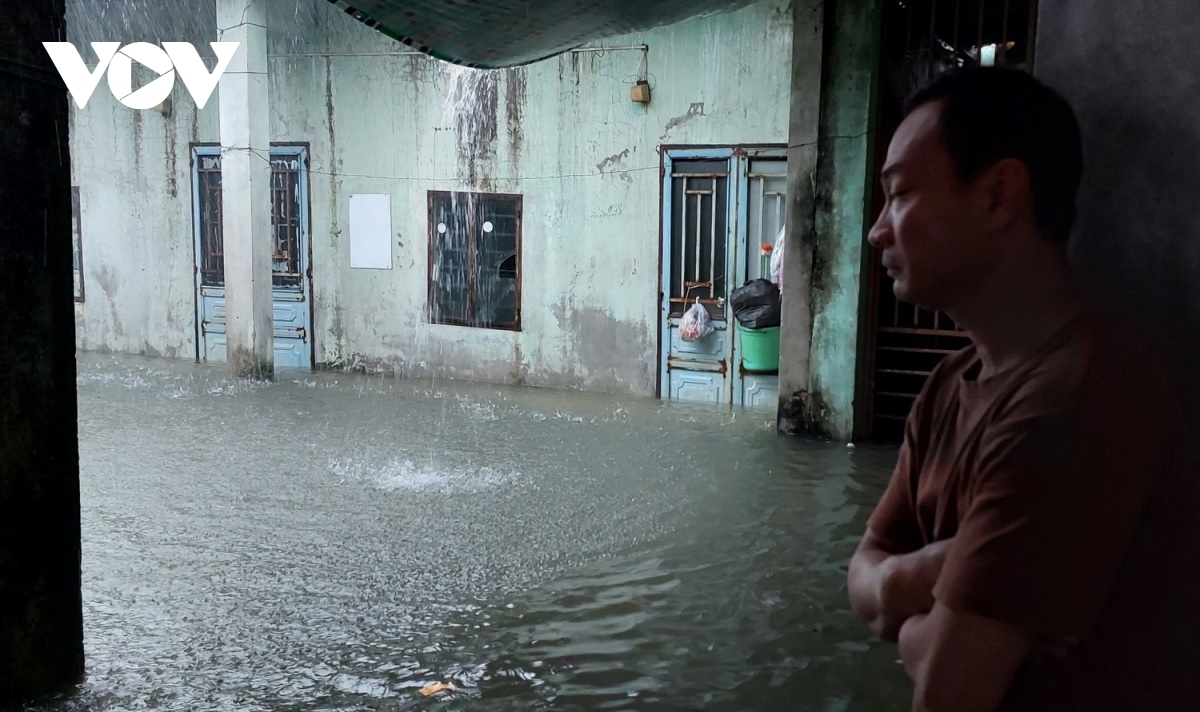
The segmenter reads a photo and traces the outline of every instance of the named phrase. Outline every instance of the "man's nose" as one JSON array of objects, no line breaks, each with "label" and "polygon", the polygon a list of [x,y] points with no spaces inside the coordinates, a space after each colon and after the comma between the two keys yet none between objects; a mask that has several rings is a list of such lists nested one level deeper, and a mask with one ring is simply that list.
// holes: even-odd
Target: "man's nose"
[{"label": "man's nose", "polygon": [[870,245],[878,249],[884,249],[892,245],[894,238],[890,223],[887,218],[886,213],[882,213],[878,218],[871,228],[868,233],[868,241]]}]

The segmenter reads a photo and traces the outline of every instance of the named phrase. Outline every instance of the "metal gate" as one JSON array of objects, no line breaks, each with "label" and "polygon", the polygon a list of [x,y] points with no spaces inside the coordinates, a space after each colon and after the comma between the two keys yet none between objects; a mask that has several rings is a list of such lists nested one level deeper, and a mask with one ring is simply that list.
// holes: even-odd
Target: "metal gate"
[{"label": "metal gate", "polygon": [[[901,119],[901,107],[908,94],[937,74],[954,67],[970,64],[1002,65],[1032,69],[1037,0],[885,0],[881,60],[874,175],[878,176],[891,138]],[[879,251],[872,248],[869,277],[870,330],[868,438],[897,441],[902,437],[904,421],[930,373],[945,356],[969,344],[969,339],[947,315],[896,301],[891,280],[881,268]],[[879,191],[875,191],[872,221],[880,214],[883,201]]]},{"label": "metal gate", "polygon": [[[271,183],[273,258],[272,263],[273,281],[272,290],[275,366],[283,368],[311,368],[312,364],[309,234],[308,219],[308,150],[302,146],[273,146],[271,152]],[[203,362],[223,362],[226,358],[227,337],[221,195],[221,150],[219,146],[195,146],[192,155],[198,333],[196,358]]]}]

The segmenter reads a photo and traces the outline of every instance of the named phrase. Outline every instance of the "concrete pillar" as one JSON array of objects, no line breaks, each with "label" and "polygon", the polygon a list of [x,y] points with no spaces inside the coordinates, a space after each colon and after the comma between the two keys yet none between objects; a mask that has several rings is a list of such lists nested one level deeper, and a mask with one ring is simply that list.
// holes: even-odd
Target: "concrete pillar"
[{"label": "concrete pillar", "polygon": [[217,0],[217,19],[222,41],[242,43],[219,85],[220,125],[222,152],[222,216],[227,317],[227,356],[231,372],[238,377],[270,379],[274,373],[272,294],[272,266],[270,137],[266,37],[266,3],[262,0]]},{"label": "concrete pillar", "polygon": [[866,411],[864,397],[871,395],[859,386],[867,380],[869,318],[865,318],[869,249],[866,239],[870,219],[873,189],[877,182],[874,169],[875,88],[877,83],[883,6],[881,0],[826,0],[826,18],[829,29],[824,61],[824,84],[821,91],[821,122],[811,288],[813,319],[809,382],[810,405],[809,426],[815,433],[841,440],[853,439],[860,410]]},{"label": "concrete pillar", "polygon": [[64,0],[18,1],[0,3],[0,150],[0,226],[0,707],[66,688],[82,680],[84,670],[81,581],[80,509],[77,431],[70,171],[67,92],[41,42],[63,40]]},{"label": "concrete pillar", "polygon": [[791,434],[806,431],[809,406],[810,353],[813,318],[811,296],[815,204],[814,185],[817,165],[822,71],[824,20],[824,0],[797,0],[793,3],[794,27],[788,164],[789,168],[783,284],[779,387],[778,430]]}]

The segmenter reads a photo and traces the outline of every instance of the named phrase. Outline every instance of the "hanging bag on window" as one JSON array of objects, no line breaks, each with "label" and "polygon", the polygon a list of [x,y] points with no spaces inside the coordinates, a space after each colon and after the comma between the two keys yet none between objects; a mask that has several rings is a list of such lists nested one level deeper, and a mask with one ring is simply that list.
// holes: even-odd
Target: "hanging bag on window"
[{"label": "hanging bag on window", "polygon": [[680,331],[681,338],[685,341],[692,342],[701,341],[714,331],[711,319],[707,309],[701,305],[698,298],[681,319]]}]

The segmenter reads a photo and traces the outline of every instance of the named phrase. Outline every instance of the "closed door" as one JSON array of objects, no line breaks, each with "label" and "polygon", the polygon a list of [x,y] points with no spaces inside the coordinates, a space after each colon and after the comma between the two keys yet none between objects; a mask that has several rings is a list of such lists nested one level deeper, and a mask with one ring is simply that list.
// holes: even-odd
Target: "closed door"
[{"label": "closed door", "polygon": [[[668,400],[702,402],[759,408],[776,406],[778,373],[747,370],[741,362],[741,340],[729,301],[734,291],[751,279],[770,278],[767,245],[773,246],[784,219],[787,168],[785,148],[773,147],[728,149],[667,149],[663,187],[662,284],[662,328],[661,397]],[[698,303],[708,312],[715,331],[699,342],[683,341],[679,327],[688,309]]]},{"label": "closed door", "polygon": [[[662,387],[663,397],[669,400],[708,402],[719,404],[732,402],[734,337],[728,303],[737,269],[735,250],[737,242],[732,178],[734,158],[731,150],[679,150],[666,153],[663,193],[663,245],[662,296],[663,332]],[[687,311],[698,303],[709,314],[714,330],[708,337],[696,342],[685,341],[681,336],[680,325]]]},{"label": "closed door", "polygon": [[[283,368],[312,368],[308,211],[307,151],[301,146],[275,146],[271,151],[272,248],[272,291],[275,366]],[[198,360],[205,362],[222,362],[226,360],[227,333],[221,197],[221,164],[220,147],[193,148],[193,181],[196,240],[196,278],[198,333]]]}]

